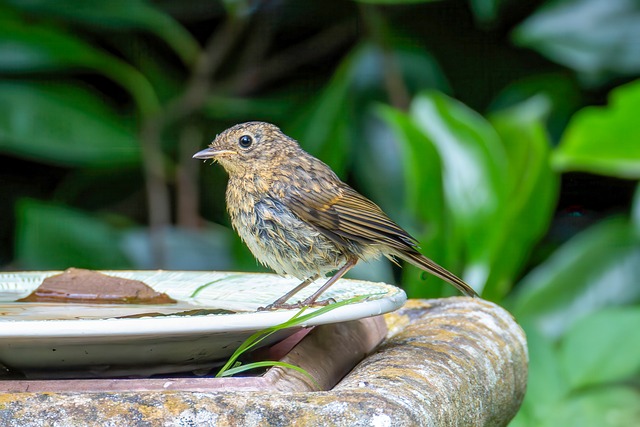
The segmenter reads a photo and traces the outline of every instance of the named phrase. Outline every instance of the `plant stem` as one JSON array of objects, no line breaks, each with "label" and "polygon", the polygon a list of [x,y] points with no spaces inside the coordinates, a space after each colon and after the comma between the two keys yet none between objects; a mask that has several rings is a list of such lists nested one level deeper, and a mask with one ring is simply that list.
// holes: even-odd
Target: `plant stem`
[{"label": "plant stem", "polygon": [[386,90],[389,97],[389,101],[394,107],[403,111],[407,111],[410,103],[410,95],[403,78],[401,70],[388,39],[386,24],[382,15],[377,7],[373,5],[360,5],[361,14],[372,40],[379,48],[382,54],[382,65],[383,77]]},{"label": "plant stem", "polygon": [[[210,80],[234,45],[244,26],[245,20],[230,17],[216,33],[209,39],[205,49],[200,52],[190,78],[182,94],[168,103],[157,113],[149,117],[145,117],[141,128],[140,137],[142,142],[144,171],[146,180],[146,186],[151,247],[154,264],[157,268],[162,268],[166,263],[165,245],[162,236],[162,230],[167,228],[171,222],[171,202],[167,185],[168,181],[161,146],[161,140],[164,129],[179,120],[189,116],[202,107],[209,95],[211,85]],[[195,217],[196,212],[188,212],[181,211],[182,217]],[[190,204],[186,209],[197,210],[197,205]]]}]

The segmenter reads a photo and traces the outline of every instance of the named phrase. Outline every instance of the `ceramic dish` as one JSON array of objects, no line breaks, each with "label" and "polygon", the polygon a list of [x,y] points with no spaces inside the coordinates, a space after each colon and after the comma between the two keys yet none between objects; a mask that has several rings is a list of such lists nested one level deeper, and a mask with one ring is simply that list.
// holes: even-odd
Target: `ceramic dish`
[{"label": "ceramic dish", "polygon": [[[210,367],[229,356],[242,341],[257,331],[289,320],[298,310],[256,311],[259,307],[266,306],[296,285],[299,281],[270,274],[254,274],[223,272],[168,271],[104,271],[110,275],[140,280],[159,292],[164,292],[179,302],[172,305],[136,305],[45,303],[22,303],[14,301],[25,296],[41,284],[43,279],[60,272],[21,272],[0,274],[0,364],[10,369],[28,374],[47,372],[67,377],[70,372],[75,376],[151,375],[157,373],[178,372]],[[348,321],[390,312],[400,307],[406,299],[403,290],[387,284],[343,279],[334,284],[322,297],[340,301],[359,295],[369,295],[365,301],[340,307],[311,320],[308,326]],[[265,345],[281,339],[297,330],[291,329],[274,335]],[[303,298],[318,288],[315,284],[298,297]],[[219,310],[235,312],[230,314],[213,314]]]}]

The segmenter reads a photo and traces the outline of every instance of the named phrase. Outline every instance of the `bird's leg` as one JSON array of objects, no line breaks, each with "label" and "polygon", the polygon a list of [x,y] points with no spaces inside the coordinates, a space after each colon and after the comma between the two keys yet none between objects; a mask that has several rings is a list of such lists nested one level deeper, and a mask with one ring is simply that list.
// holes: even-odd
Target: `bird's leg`
[{"label": "bird's leg", "polygon": [[355,266],[358,261],[358,258],[350,258],[345,265],[338,270],[332,277],[328,279],[326,283],[313,294],[298,304],[301,306],[320,305],[326,305],[333,300],[327,300],[316,302],[317,298],[323,293],[338,280],[346,274],[349,270]]},{"label": "bird's leg", "polygon": [[264,308],[265,310],[286,309],[290,309],[301,308],[305,306],[318,305],[322,306],[327,305],[334,301],[331,299],[316,302],[317,298],[323,293],[332,285],[349,271],[358,262],[358,258],[350,258],[345,265],[338,270],[332,277],[328,279],[326,283],[314,293],[304,300],[294,304],[288,304],[285,302],[294,295],[319,277],[318,275],[306,280],[291,291],[268,306]]},{"label": "bird's leg", "polygon": [[280,308],[289,308],[289,305],[285,304],[287,301],[300,291],[312,283],[320,277],[320,274],[316,274],[312,276],[304,280],[304,281],[271,304],[265,307],[261,307],[257,310],[272,310]]}]

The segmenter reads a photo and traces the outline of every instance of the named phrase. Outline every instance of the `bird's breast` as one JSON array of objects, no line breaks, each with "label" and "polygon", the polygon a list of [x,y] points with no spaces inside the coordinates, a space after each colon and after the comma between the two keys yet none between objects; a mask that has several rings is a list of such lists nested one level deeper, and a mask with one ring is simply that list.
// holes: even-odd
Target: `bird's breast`
[{"label": "bird's breast", "polygon": [[252,183],[244,187],[242,192],[237,185],[230,182],[227,192],[227,203],[232,225],[257,259],[280,274],[288,274],[303,279],[317,273],[324,274],[341,266],[346,260],[344,251],[312,226],[299,218],[286,206],[285,201],[271,193],[259,191]]}]

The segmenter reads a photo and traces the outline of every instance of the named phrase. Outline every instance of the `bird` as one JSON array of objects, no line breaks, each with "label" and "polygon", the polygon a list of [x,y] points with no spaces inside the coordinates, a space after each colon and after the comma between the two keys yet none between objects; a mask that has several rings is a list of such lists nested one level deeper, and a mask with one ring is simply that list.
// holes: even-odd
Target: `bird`
[{"label": "bird", "polygon": [[[211,159],[221,165],[229,175],[226,191],[226,203],[232,226],[258,261],[281,275],[294,276],[303,282],[263,309],[269,310],[299,308],[305,306],[329,304],[331,300],[317,301],[322,294],[361,260],[370,261],[384,256],[395,262],[400,259],[412,264],[450,283],[467,296],[477,297],[476,292],[465,282],[418,251],[418,241],[388,217],[380,207],[345,183],[323,162],[302,149],[297,141],[283,133],[277,126],[266,122],[253,121],[234,125],[218,134],[208,147],[192,156],[196,159]],[[314,281],[334,272],[323,285],[307,298],[296,303],[287,302]]]}]

